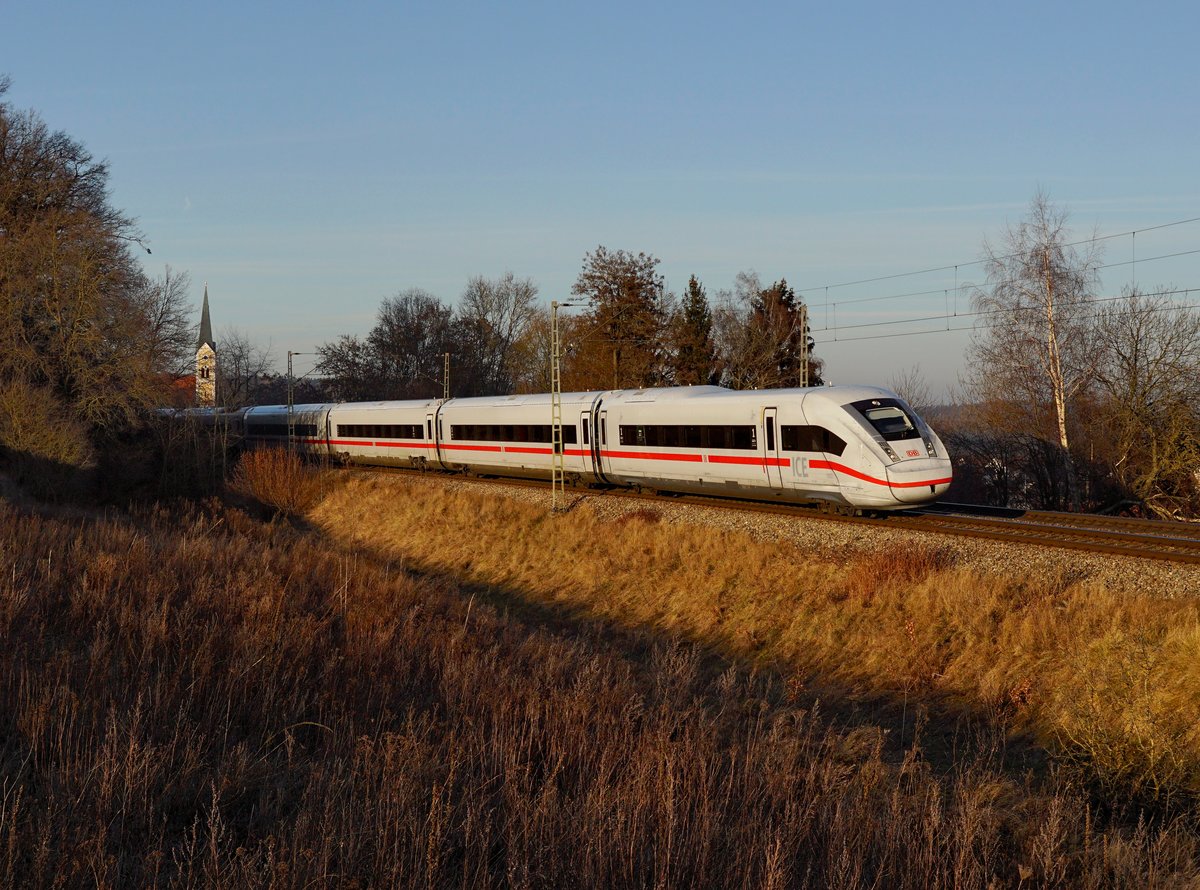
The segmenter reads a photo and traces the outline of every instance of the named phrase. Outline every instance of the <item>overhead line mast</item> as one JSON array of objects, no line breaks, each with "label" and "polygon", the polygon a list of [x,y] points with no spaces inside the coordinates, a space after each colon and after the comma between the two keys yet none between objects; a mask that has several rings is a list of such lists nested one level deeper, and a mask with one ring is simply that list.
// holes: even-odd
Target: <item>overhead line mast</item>
[{"label": "overhead line mast", "polygon": [[552,301],[551,352],[550,364],[552,428],[552,512],[561,512],[566,510],[565,479],[565,469],[563,447],[562,399],[561,384],[561,364],[560,360],[561,344],[558,323],[558,308],[572,307],[580,304]]}]

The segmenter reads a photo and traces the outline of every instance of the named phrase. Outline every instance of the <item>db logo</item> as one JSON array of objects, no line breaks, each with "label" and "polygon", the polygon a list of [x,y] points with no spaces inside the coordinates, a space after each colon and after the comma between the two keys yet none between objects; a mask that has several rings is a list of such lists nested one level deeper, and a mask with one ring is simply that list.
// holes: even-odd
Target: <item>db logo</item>
[{"label": "db logo", "polygon": [[919,457],[919,451],[915,449],[910,449],[905,452],[908,457]]}]

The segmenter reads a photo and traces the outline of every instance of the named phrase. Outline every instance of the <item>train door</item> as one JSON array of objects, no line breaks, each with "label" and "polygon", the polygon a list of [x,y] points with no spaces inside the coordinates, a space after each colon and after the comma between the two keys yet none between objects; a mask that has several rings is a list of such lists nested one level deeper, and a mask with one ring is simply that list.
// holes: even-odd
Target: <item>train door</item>
[{"label": "train door", "polygon": [[764,408],[765,446],[765,465],[770,487],[780,491],[783,487],[781,473],[781,461],[779,453],[780,444],[777,423],[777,408],[773,407]]},{"label": "train door", "polygon": [[592,433],[592,411],[583,411],[580,415],[579,425],[580,433],[582,437],[579,444],[579,449],[585,468],[594,474],[598,473],[594,440]]},{"label": "train door", "polygon": [[435,418],[433,413],[426,414],[426,435],[429,451],[429,460],[440,460],[440,453],[435,436],[434,422]]},{"label": "train door", "polygon": [[609,447],[607,440],[608,436],[607,419],[607,411],[601,410],[598,415],[595,433],[593,437],[594,445],[594,452],[596,456],[596,463],[599,470],[599,475],[602,480],[607,481],[606,476],[611,470],[611,459],[608,455]]}]

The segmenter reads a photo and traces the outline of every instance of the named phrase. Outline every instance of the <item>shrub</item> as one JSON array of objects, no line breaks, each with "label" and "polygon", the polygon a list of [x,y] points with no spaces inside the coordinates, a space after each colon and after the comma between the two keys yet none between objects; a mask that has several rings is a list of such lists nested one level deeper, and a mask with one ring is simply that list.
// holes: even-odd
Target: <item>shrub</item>
[{"label": "shrub", "polygon": [[899,585],[914,585],[937,573],[951,568],[954,563],[954,553],[946,547],[916,546],[908,548],[895,547],[870,553],[857,560],[847,573],[847,592],[852,596],[868,602],[878,590]]},{"label": "shrub", "polygon": [[6,457],[14,477],[36,497],[60,501],[83,489],[90,483],[90,473],[95,464],[95,454],[85,427],[68,411],[48,388],[35,386],[20,379],[0,384],[0,450]]},{"label": "shrub", "polygon": [[277,513],[298,516],[316,504],[328,490],[329,476],[323,468],[307,462],[300,456],[281,448],[258,448],[244,453],[234,469],[229,488],[235,493],[254,500]]}]

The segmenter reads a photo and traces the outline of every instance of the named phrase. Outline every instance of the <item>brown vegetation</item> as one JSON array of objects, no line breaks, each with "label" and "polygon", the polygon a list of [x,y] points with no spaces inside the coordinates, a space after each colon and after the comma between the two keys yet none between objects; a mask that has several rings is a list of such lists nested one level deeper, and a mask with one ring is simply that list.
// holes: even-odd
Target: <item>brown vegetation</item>
[{"label": "brown vegetation", "polygon": [[357,477],[333,493],[309,517],[331,535],[353,546],[368,546],[439,571],[461,573],[475,583],[513,587],[538,603],[566,603],[593,618],[685,636],[731,657],[747,658],[802,677],[813,676],[873,698],[920,699],[950,714],[1002,721],[1009,732],[1027,732],[1107,788],[1154,799],[1200,794],[1200,602],[1126,596],[1090,584],[980,575],[956,566],[947,551],[924,547],[838,559],[711,528],[641,522],[629,523],[618,533],[584,507],[559,520],[535,507],[386,478]]},{"label": "brown vegetation", "polygon": [[[264,523],[222,505],[91,521],[30,517],[0,506],[0,690],[0,884],[26,886],[215,886],[816,887],[1160,886],[1200,881],[1200,841],[1186,823],[1130,823],[1130,810],[1106,809],[1066,772],[1013,777],[1004,770],[1004,734],[985,721],[964,721],[952,756],[940,758],[912,724],[901,744],[885,722],[830,723],[837,695],[816,700],[806,686],[854,677],[884,690],[884,677],[914,674],[915,646],[933,653],[944,676],[960,676],[941,640],[957,634],[946,612],[955,594],[934,591],[966,578],[937,553],[920,555],[905,572],[909,610],[886,582],[868,602],[848,590],[889,569],[867,561],[844,569],[730,536],[671,527],[649,512],[617,529],[579,511],[558,519],[507,501],[448,494],[436,487],[345,478],[308,518],[357,521],[372,546],[351,545],[290,523]],[[1080,609],[1070,588],[1008,592],[1019,623],[1039,621],[1040,596]],[[1030,708],[1047,694],[1036,648],[1024,654],[1033,691],[1008,690],[1015,707]],[[1102,630],[1121,624],[1102,602],[1093,624]],[[982,611],[999,608],[999,588],[980,596]],[[801,627],[826,620],[827,643]],[[873,663],[862,660],[868,638],[881,649]]]},{"label": "brown vegetation", "polygon": [[242,453],[234,468],[230,482],[230,490],[234,493],[250,499],[274,512],[298,517],[317,503],[330,487],[330,479],[323,470],[307,463],[299,456],[282,448],[260,448]]}]

